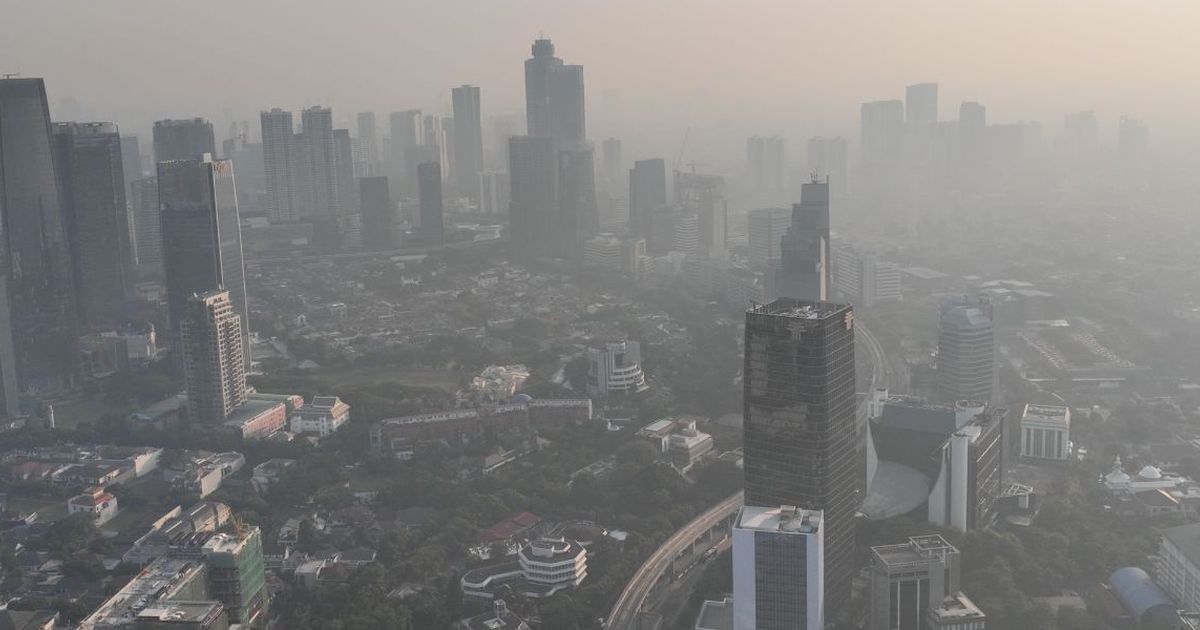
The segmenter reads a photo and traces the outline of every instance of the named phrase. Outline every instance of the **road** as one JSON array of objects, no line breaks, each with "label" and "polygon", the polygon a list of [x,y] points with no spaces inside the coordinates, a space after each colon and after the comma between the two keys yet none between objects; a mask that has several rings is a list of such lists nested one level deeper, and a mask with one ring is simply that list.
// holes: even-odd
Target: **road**
[{"label": "road", "polygon": [[735,512],[742,505],[742,493],[738,492],[702,514],[679,530],[660,546],[638,569],[628,583],[611,610],[606,626],[610,630],[634,630],[636,621],[636,617],[653,586],[670,567],[675,557],[689,546],[700,534]]},{"label": "road", "polygon": [[[740,491],[704,513],[679,530],[660,546],[642,565],[630,580],[612,608],[606,624],[607,630],[634,630],[637,616],[654,585],[668,569],[677,555],[691,544],[699,534],[735,512],[741,505],[743,496]],[[859,321],[855,321],[855,328],[857,347],[867,352],[872,368],[867,395],[858,405],[856,416],[861,435],[865,435],[869,395],[876,387],[888,387],[892,374],[885,354],[877,338]]]}]

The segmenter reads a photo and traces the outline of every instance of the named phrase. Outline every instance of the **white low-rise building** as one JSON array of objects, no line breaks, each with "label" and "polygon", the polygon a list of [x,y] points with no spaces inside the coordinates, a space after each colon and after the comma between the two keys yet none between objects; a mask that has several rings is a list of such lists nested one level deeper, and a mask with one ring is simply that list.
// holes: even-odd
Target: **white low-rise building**
[{"label": "white low-rise building", "polygon": [[1071,415],[1069,407],[1027,404],[1020,422],[1021,436],[1021,456],[1029,458],[1065,461],[1070,455],[1070,425]]},{"label": "white low-rise building", "polygon": [[350,406],[335,396],[315,396],[311,402],[300,407],[290,420],[290,429],[292,433],[312,433],[324,438],[341,428],[350,418]]},{"label": "white low-rise building", "polygon": [[100,487],[93,487],[83,494],[68,499],[68,514],[87,513],[92,514],[97,526],[102,525],[112,519],[118,512],[117,498]]},{"label": "white low-rise building", "polygon": [[515,559],[496,565],[474,569],[466,573],[460,581],[464,595],[485,599],[493,599],[500,593],[515,592],[529,598],[545,598],[564,590],[577,587],[587,576],[587,552],[580,543],[562,538],[541,538],[525,544],[518,550]]}]

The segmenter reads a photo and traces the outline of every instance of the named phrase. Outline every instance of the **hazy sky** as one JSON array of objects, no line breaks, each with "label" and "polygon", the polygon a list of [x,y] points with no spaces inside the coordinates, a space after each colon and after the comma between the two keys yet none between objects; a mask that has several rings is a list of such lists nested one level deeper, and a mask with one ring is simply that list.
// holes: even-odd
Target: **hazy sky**
[{"label": "hazy sky", "polygon": [[1067,110],[1096,109],[1104,136],[1111,139],[1118,115],[1130,114],[1148,121],[1156,142],[1199,136],[1200,94],[1200,3],[1195,0],[935,0],[916,1],[800,0],[255,0],[0,0],[0,71],[46,78],[53,108],[69,94],[91,114],[136,128],[157,117],[203,115],[220,124],[233,118],[256,119],[260,108],[331,104],[337,120],[348,123],[358,110],[449,109],[449,88],[465,82],[482,86],[485,114],[522,111],[522,62],[538,32],[552,38],[565,61],[586,66],[590,137],[614,134],[674,146],[687,124],[701,143],[706,134],[782,133],[797,142],[810,132],[856,134],[858,104],[865,100],[902,97],[906,83],[939,81],[942,118],[955,118],[960,100],[977,100],[987,105],[990,122],[1041,119],[1053,136]]}]

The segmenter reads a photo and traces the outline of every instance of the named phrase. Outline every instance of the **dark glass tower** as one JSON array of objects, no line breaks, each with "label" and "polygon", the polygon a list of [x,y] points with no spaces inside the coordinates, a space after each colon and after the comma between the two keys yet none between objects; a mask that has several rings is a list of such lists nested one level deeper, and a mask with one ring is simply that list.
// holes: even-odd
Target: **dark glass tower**
[{"label": "dark glass tower", "polygon": [[557,233],[558,179],[556,169],[556,155],[552,138],[545,137],[515,136],[509,139],[511,189],[510,214],[510,246],[514,256],[529,258],[553,256]]},{"label": "dark glass tower", "polygon": [[582,260],[582,242],[598,231],[599,220],[595,184],[594,151],[589,147],[560,150],[558,154],[559,230],[556,244],[563,258]]},{"label": "dark glass tower", "polygon": [[205,153],[216,157],[215,140],[212,124],[203,118],[192,119],[174,120],[168,119],[155,122],[153,129],[154,158],[156,162],[175,160],[200,160]]},{"label": "dark glass tower", "polygon": [[72,387],[77,370],[78,358],[74,295],[69,250],[52,147],[51,127],[43,79],[33,78],[0,79],[0,286],[0,366],[0,414],[15,411],[17,389],[50,392]]},{"label": "dark glass tower", "polygon": [[442,181],[440,164],[436,162],[425,162],[418,165],[418,178],[420,223],[419,230],[422,238],[437,243],[442,241],[444,231]]},{"label": "dark glass tower", "polygon": [[564,65],[563,60],[555,56],[553,43],[548,39],[537,39],[532,46],[532,57],[525,61],[525,70],[528,136],[552,137],[559,147],[579,146],[585,143],[586,129],[583,67],[578,65]]},{"label": "dark glass tower", "polygon": [[454,116],[454,145],[453,160],[456,186],[459,192],[475,199],[479,199],[479,175],[483,168],[483,154],[480,91],[476,86],[464,85],[452,89],[452,100]]},{"label": "dark glass tower", "polygon": [[121,138],[115,125],[107,122],[92,123],[55,123],[53,128],[57,169],[61,186],[65,221],[70,245],[79,322],[81,327],[93,329],[110,329],[123,323],[128,314],[127,306],[133,299],[134,275],[126,197]]},{"label": "dark glass tower", "polygon": [[827,614],[834,619],[850,595],[852,575],[856,569],[854,519],[865,483],[865,468],[858,455],[855,419],[854,313],[849,305],[781,299],[748,310],[745,323],[744,430],[745,505],[765,507],[785,505],[824,511],[825,547],[825,593]]},{"label": "dark glass tower", "polygon": [[[228,160],[179,160],[158,163],[158,178],[164,262],[169,318],[176,351],[180,350],[180,326],[187,302],[193,295],[222,289],[227,290],[235,311],[240,316],[245,360],[249,363],[248,311],[244,275],[240,222],[232,165]],[[182,357],[182,352],[176,352],[177,360]]]},{"label": "dark glass tower", "polygon": [[383,176],[359,178],[358,181],[362,220],[362,236],[363,246],[367,249],[396,249],[395,226],[395,209],[390,199],[389,178]]},{"label": "dark glass tower", "polygon": [[[629,215],[630,231],[633,236],[645,238],[648,249],[653,239],[653,214],[667,203],[667,183],[664,159],[648,159],[636,161],[629,174]],[[652,253],[660,254],[665,252],[656,251]]]},{"label": "dark glass tower", "polygon": [[779,296],[796,299],[817,301],[826,299],[830,279],[829,253],[830,231],[829,192],[828,183],[811,182],[802,185],[801,203],[793,206],[791,226],[781,240],[781,268],[778,274]]}]

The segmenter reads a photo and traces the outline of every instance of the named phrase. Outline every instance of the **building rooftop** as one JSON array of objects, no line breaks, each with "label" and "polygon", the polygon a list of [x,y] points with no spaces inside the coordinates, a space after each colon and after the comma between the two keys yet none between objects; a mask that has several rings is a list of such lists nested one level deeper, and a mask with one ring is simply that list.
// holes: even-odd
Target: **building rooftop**
[{"label": "building rooftop", "polygon": [[929,609],[929,616],[937,623],[957,622],[977,618],[985,618],[985,614],[961,591],[946,598],[940,607]]},{"label": "building rooftop", "polygon": [[703,604],[694,630],[733,630],[733,601],[731,597],[727,597],[722,601],[706,600]]},{"label": "building rooftop", "polygon": [[169,601],[142,610],[136,617],[138,621],[152,621],[182,623],[191,623],[202,622],[220,613],[223,608],[218,601]]},{"label": "building rooftop", "polygon": [[776,508],[768,508],[744,506],[738,515],[737,524],[738,528],[773,532],[811,534],[818,532],[823,518],[823,512],[819,510],[808,510],[790,506],[783,506]]},{"label": "building rooftop", "polygon": [[940,535],[933,534],[923,536],[911,537],[907,543],[871,547],[871,551],[877,562],[890,569],[925,564],[932,560],[939,560],[948,556],[957,554],[958,550],[949,543]]},{"label": "building rooftop", "polygon": [[138,614],[146,609],[158,606],[160,601],[170,599],[179,589],[201,577],[197,575],[203,571],[203,564],[192,559],[161,557],[149,565],[144,570],[81,622],[80,630],[126,625],[133,625]]},{"label": "building rooftop", "polygon": [[1163,537],[1177,547],[1195,566],[1200,566],[1200,523],[1172,527],[1163,530]]},{"label": "building rooftop", "polygon": [[1070,411],[1068,407],[1062,406],[1039,405],[1035,404],[1027,404],[1022,417],[1022,421],[1034,421],[1056,423],[1070,425]]},{"label": "building rooftop", "polygon": [[816,302],[796,300],[789,298],[780,298],[768,304],[757,305],[748,310],[749,313],[812,320],[825,319],[850,308],[850,305],[827,302]]}]

